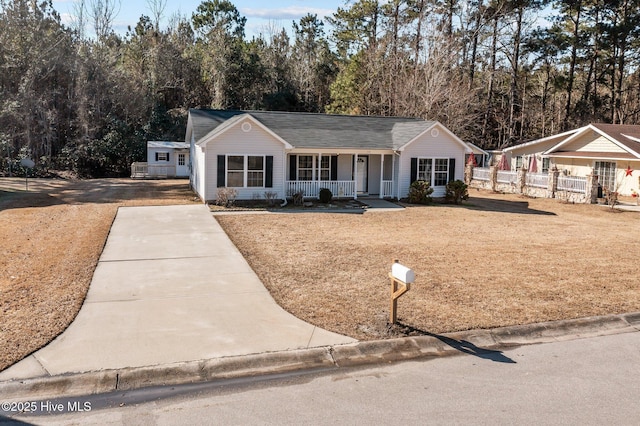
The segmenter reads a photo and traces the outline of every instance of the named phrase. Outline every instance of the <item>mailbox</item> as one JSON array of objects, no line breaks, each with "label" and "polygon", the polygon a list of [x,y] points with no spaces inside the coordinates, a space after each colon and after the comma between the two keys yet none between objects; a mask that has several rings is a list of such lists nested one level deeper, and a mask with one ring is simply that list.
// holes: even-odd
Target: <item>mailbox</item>
[{"label": "mailbox", "polygon": [[404,283],[409,284],[414,282],[415,278],[415,274],[413,270],[399,263],[393,263],[391,273],[394,278]]}]

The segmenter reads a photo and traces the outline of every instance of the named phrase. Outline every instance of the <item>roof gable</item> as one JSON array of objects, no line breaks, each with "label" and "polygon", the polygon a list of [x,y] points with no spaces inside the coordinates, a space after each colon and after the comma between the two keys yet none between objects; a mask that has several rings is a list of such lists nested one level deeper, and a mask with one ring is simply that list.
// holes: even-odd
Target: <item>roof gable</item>
[{"label": "roof gable", "polygon": [[465,148],[465,152],[469,153],[473,152],[473,149],[445,127],[440,123],[436,121],[431,124],[428,128],[423,131],[406,143],[399,148],[398,151],[403,151],[405,148],[419,139],[429,131],[433,137],[437,137],[439,131],[442,131],[450,138],[456,143],[459,144]]},{"label": "roof gable", "polygon": [[[560,154],[564,152],[583,152],[586,156],[590,153],[598,153],[603,152],[614,156],[616,151],[625,154],[640,158],[640,143],[633,138],[640,138],[640,126],[624,125],[598,124],[591,124],[581,128],[574,133],[543,153],[545,155]],[[594,143],[592,147],[588,147],[589,141],[593,142],[600,136],[609,143],[613,145],[613,148],[603,151],[603,149]],[[598,137],[589,139],[590,132]],[[580,142],[585,137],[584,142]]]},{"label": "roof gable", "polygon": [[288,149],[293,147],[285,140],[263,124],[250,114],[248,113],[243,113],[231,117],[213,129],[203,137],[198,140],[196,138],[196,144],[204,146],[213,140],[221,136],[231,129],[239,125],[243,127],[245,123],[250,122],[254,124],[283,144]]}]

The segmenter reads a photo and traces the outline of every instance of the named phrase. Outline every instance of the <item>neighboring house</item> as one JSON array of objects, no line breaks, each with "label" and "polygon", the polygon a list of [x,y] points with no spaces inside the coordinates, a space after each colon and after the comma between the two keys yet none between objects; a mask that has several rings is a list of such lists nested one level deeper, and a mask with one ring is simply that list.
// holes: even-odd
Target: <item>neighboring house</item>
[{"label": "neighboring house", "polygon": [[[480,148],[472,143],[467,143],[471,149],[474,156],[474,167],[488,167],[492,157],[491,153]],[[465,156],[465,165],[470,161],[470,157],[471,153],[467,153]]]},{"label": "neighboring house", "polygon": [[133,163],[131,177],[136,178],[185,177],[189,177],[190,173],[190,156],[189,143],[185,142],[155,141],[147,141],[147,162],[141,162]]},{"label": "neighboring house", "polygon": [[504,149],[504,154],[508,156],[512,171],[522,167],[528,168],[535,154],[539,172],[546,172],[555,167],[565,175],[582,177],[595,173],[603,189],[629,195],[640,190],[640,125],[589,124],[589,125],[573,130]]},{"label": "neighboring house", "polygon": [[284,112],[203,110],[192,109],[189,113],[185,140],[190,142],[192,163],[191,186],[203,201],[216,200],[218,188],[231,187],[237,190],[239,199],[250,199],[263,196],[265,192],[271,192],[283,199],[298,191],[302,191],[305,197],[317,197],[321,188],[329,188],[335,197],[354,198],[361,196],[373,196],[383,198],[402,198],[407,196],[410,183],[418,179],[428,180],[434,189],[433,196],[443,196],[449,180],[463,179],[465,154],[472,152],[472,148],[438,122],[406,118],[334,115]]}]

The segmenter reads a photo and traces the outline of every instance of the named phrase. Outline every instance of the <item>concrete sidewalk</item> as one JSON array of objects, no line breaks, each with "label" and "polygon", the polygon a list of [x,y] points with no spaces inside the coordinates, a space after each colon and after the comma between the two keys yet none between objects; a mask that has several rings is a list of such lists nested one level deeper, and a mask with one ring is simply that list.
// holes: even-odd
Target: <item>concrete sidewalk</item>
[{"label": "concrete sidewalk", "polygon": [[119,209],[94,275],[86,300],[76,319],[65,332],[48,345],[0,374],[0,381],[34,378],[85,372],[171,364],[217,358],[353,343],[353,339],[317,328],[292,316],[277,305],[256,275],[204,205],[189,206],[125,207]]}]

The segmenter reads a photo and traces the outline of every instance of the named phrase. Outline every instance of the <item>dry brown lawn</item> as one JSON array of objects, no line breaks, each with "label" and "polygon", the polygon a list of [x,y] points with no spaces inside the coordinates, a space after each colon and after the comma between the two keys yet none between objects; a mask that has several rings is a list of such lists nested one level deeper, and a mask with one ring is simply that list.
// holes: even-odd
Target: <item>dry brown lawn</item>
[{"label": "dry brown lawn", "polygon": [[[474,192],[467,206],[408,207],[405,211],[359,215],[330,213],[278,214],[221,216],[217,218],[277,300],[286,310],[316,325],[361,339],[374,339],[409,333],[453,331],[640,310],[639,267],[640,213],[620,212],[598,206],[562,204],[558,201]],[[24,180],[0,177],[0,371],[49,342],[66,328],[80,309],[118,206],[193,203],[194,199],[185,180],[147,181],[116,179],[82,181],[30,180],[30,192],[24,192]],[[399,320],[408,327],[388,327],[389,283],[387,275],[394,257],[416,270],[417,278],[410,292],[399,300]]]},{"label": "dry brown lawn", "polygon": [[82,304],[118,206],[191,203],[194,199],[186,180],[146,181],[134,181],[127,179],[113,179],[82,181],[29,179],[29,192],[25,191],[25,179],[0,178],[0,371],[46,344],[65,329],[75,317]]},{"label": "dry brown lawn", "polygon": [[[321,213],[217,216],[218,220],[260,277],[278,303],[294,315],[324,328],[360,339],[374,339],[406,333],[437,333],[520,324],[640,310],[640,212],[622,212],[601,206],[564,204],[556,200],[524,198],[520,196],[492,194],[473,190],[466,206],[418,206],[395,212],[368,213],[363,215]],[[415,270],[417,279],[411,290],[397,301],[400,327],[388,327],[390,285],[388,275],[393,258]]]}]

